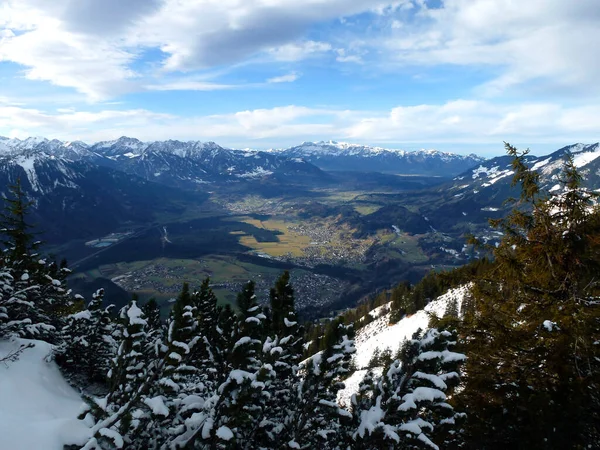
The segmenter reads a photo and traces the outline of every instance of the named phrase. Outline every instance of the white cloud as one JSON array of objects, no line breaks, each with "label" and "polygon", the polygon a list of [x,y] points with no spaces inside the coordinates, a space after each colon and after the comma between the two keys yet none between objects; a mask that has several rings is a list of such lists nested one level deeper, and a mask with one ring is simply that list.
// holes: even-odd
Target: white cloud
[{"label": "white cloud", "polygon": [[269,49],[268,52],[274,59],[278,61],[289,62],[298,61],[327,52],[331,51],[332,47],[329,43],[312,41],[304,41],[306,42],[292,43]]},{"label": "white cloud", "polygon": [[152,91],[209,91],[233,89],[239,86],[200,81],[196,81],[182,80],[180,81],[166,82],[166,83],[146,85],[145,89]]},{"label": "white cloud", "polygon": [[600,106],[564,107],[553,103],[505,104],[461,99],[441,104],[427,104],[412,106],[399,106],[387,111],[372,112],[308,107],[293,105],[264,109],[249,110],[226,114],[189,117],[158,113],[142,109],[126,110],[107,110],[95,112],[64,110],[49,112],[13,106],[0,106],[0,135],[41,135],[53,138],[92,141],[117,138],[122,135],[134,136],[144,140],[175,139],[214,140],[222,145],[236,147],[282,147],[306,140],[339,139],[370,144],[386,144],[392,146],[403,144],[474,144],[497,145],[498,154],[502,152],[502,141],[553,144],[557,147],[576,142],[596,142],[600,126]]},{"label": "white cloud", "polygon": [[[403,65],[430,66],[450,64],[478,67],[492,67],[499,74],[482,85],[479,93],[494,95],[528,82],[527,88],[552,92],[570,90],[600,92],[596,78],[600,65],[593,43],[600,40],[600,11],[597,0],[531,0],[524,2],[497,0],[444,0],[439,7],[429,8],[424,0],[307,0],[300,2],[280,0],[0,0],[0,61],[10,61],[25,67],[25,77],[75,89],[93,100],[113,97],[148,86],[157,65],[167,72],[188,72],[249,62],[292,62],[333,53],[339,63],[370,63],[378,54],[381,61]],[[347,22],[343,33],[310,33],[320,24],[352,17],[367,11],[375,12],[370,18]],[[143,65],[143,56],[148,53],[159,59],[154,65]],[[193,89],[223,88],[216,82],[214,87],[198,83],[189,85]],[[346,43],[365,40],[359,50]]]},{"label": "white cloud", "polygon": [[356,55],[348,55],[345,49],[337,49],[336,51],[338,56],[336,57],[336,61],[344,63],[350,63],[361,64],[364,62],[362,58],[360,56]]},{"label": "white cloud", "polygon": [[296,73],[292,72],[293,73],[285,74],[287,75],[278,76],[267,79],[267,83],[288,83],[296,81],[299,77],[300,76]]},{"label": "white cloud", "polygon": [[303,39],[310,26],[340,17],[406,3],[410,0],[307,0],[303,2],[291,2],[287,0],[62,0],[3,0],[0,4],[0,61],[11,61],[26,67],[25,75],[28,79],[47,81],[58,86],[72,87],[95,101],[142,88],[145,84],[138,81],[150,69],[134,65],[148,49],[160,56],[163,69],[167,71],[190,71],[239,63],[258,56],[266,56],[281,62],[296,61],[330,51],[331,44]]},{"label": "white cloud", "polygon": [[[391,34],[383,43],[386,57],[399,63],[426,66],[447,64],[497,67],[502,70],[501,74],[484,85],[481,92],[491,96],[527,82],[536,82],[538,90],[541,83],[549,90],[567,86],[598,92],[597,74],[600,69],[600,61],[596,56],[596,48],[591,43],[600,40],[600,11],[597,0],[566,1],[562,0],[531,0],[524,2],[517,2],[497,0],[445,0],[439,8],[421,8],[415,19],[405,19],[399,25],[397,17],[390,23]],[[381,48],[382,42],[378,41],[372,44]]]},{"label": "white cloud", "polygon": [[[11,26],[20,33],[4,33],[4,37],[0,38],[0,61],[11,61],[26,67],[25,78],[32,80],[48,81],[57,86],[72,87],[94,100],[118,95],[133,88],[135,72],[128,67],[134,58],[133,54],[104,40],[85,35],[67,32],[59,20],[42,16],[44,11],[34,8],[26,9],[23,2],[22,8],[8,9],[14,13],[8,15],[4,26]],[[29,31],[22,32],[23,28]]]}]

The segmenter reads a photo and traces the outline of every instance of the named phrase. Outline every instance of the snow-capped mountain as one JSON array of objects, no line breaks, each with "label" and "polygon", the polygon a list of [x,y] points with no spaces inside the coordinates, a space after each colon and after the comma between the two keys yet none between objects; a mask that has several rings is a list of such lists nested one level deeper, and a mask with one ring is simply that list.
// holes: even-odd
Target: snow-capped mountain
[{"label": "snow-capped mountain", "polygon": [[118,169],[150,180],[173,185],[189,185],[223,181],[227,182],[260,179],[274,175],[286,175],[293,176],[312,175],[321,176],[321,171],[306,161],[266,152],[248,151],[226,149],[213,142],[205,142],[193,141],[185,142],[173,140],[144,143],[135,139],[123,137],[115,141],[97,143],[89,148],[92,152],[100,154],[117,163]]},{"label": "snow-capped mountain", "polygon": [[29,138],[24,140],[0,138],[0,156],[7,158],[17,158],[24,154],[28,157],[34,154],[36,159],[53,158],[62,158],[72,161],[82,161],[111,168],[164,184],[183,187],[193,187],[203,183],[258,180],[267,177],[327,177],[318,168],[304,160],[267,152],[235,150],[224,148],[213,142],[190,141],[186,142],[174,140],[150,142],[145,142],[129,137],[122,137],[116,140],[99,142],[90,146],[80,141],[66,142],[41,138]]},{"label": "snow-capped mountain", "polygon": [[[502,156],[485,161],[456,176],[451,182],[440,186],[436,190],[439,201],[429,201],[421,208],[421,212],[430,219],[433,227],[442,231],[450,231],[459,223],[487,223],[488,218],[497,218],[505,216],[514,206],[505,202],[509,197],[519,197],[519,187],[511,186],[513,175],[511,156]],[[583,176],[583,186],[595,190],[600,188],[600,144],[594,144],[576,144],[564,147],[550,154],[543,156],[526,155],[525,159],[528,165],[540,175],[539,181],[542,190],[551,193],[561,192],[562,186],[560,182],[561,172],[567,153],[573,156],[575,164]]]},{"label": "snow-capped mountain", "polygon": [[[561,186],[559,182],[561,170],[565,161],[567,154],[571,154],[575,165],[584,177],[585,183],[590,187],[595,186],[600,170],[600,143],[590,144],[588,145],[580,143],[564,147],[548,155],[539,157],[531,155],[526,155],[526,162],[531,168],[539,173],[541,186],[551,192],[560,190]],[[458,185],[464,182],[477,189],[486,189],[498,184],[510,183],[513,173],[510,156],[503,156],[486,161],[457,176],[454,180]]]},{"label": "snow-capped mountain", "polygon": [[[69,239],[85,238],[112,231],[122,222],[127,221],[141,222],[152,221],[153,212],[165,210],[173,211],[177,199],[186,198],[186,193],[124,173],[124,172],[90,162],[83,158],[75,160],[42,151],[28,148],[17,150],[13,148],[11,153],[0,154],[0,196],[5,197],[9,196],[9,187],[19,179],[28,199],[34,203],[32,222],[38,223],[44,239],[54,243]],[[50,141],[41,142],[48,150]],[[202,201],[202,195],[196,194],[197,200]],[[59,146],[61,150],[69,147]]]},{"label": "snow-capped mountain", "polygon": [[283,155],[304,159],[324,170],[394,173],[403,174],[418,174],[450,177],[464,171],[465,167],[471,167],[486,160],[476,155],[461,155],[433,150],[407,151],[331,141],[322,141],[320,142],[305,142],[298,146],[278,151]]}]

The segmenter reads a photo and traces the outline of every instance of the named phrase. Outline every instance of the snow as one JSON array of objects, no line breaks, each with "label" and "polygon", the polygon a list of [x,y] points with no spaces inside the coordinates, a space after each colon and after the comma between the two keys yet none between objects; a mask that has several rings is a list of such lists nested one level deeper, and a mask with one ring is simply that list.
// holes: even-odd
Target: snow
[{"label": "snow", "polygon": [[144,326],[148,323],[143,318],[143,313],[141,309],[137,305],[135,300],[127,310],[127,315],[129,319],[129,324],[140,325]]},{"label": "snow", "polygon": [[446,395],[441,391],[437,389],[426,387],[421,386],[416,388],[413,392],[407,394],[402,397],[403,402],[398,408],[398,410],[403,411],[407,411],[410,409],[417,409],[417,403],[425,401],[432,402],[439,400],[443,401],[446,400]]},{"label": "snow", "polygon": [[364,437],[367,430],[371,434],[378,426],[385,415],[379,404],[379,398],[377,401],[377,405],[372,407],[368,410],[361,411],[360,423],[357,431],[360,436]]},{"label": "snow", "polygon": [[294,321],[290,321],[286,318],[284,318],[284,323],[287,328],[292,327],[298,324]]},{"label": "snow", "polygon": [[249,172],[241,174],[236,175],[237,177],[244,178],[259,178],[273,174],[273,171],[266,170],[261,166],[256,167],[252,172]]},{"label": "snow", "polygon": [[[338,404],[347,406],[352,395],[357,392],[360,383],[367,372],[366,368],[371,360],[376,349],[381,352],[387,349],[391,350],[392,355],[396,354],[405,340],[411,339],[413,334],[419,329],[426,330],[429,323],[429,314],[433,314],[438,317],[443,317],[451,301],[456,300],[460,312],[462,303],[472,285],[466,285],[450,290],[429,303],[424,309],[410,316],[406,317],[395,324],[389,326],[390,314],[385,314],[358,330],[354,343],[356,350],[353,361],[358,370],[351,375],[348,379],[344,380],[345,388],[338,392]],[[444,361],[461,360],[465,358],[463,354],[446,351],[435,357],[442,357]],[[378,312],[389,310],[389,304],[381,306]],[[379,375],[383,369],[375,368],[373,372]],[[443,378],[438,381],[444,383]]]},{"label": "snow", "polygon": [[599,157],[600,157],[600,146],[596,144],[597,145],[590,146],[591,151],[582,151],[581,153],[575,154],[573,160],[574,164],[578,169],[590,163]]},{"label": "snow", "polygon": [[229,428],[225,426],[221,426],[216,432],[217,437],[218,437],[223,440],[227,441],[231,440],[234,436],[233,433],[230,428]]},{"label": "snow", "polygon": [[19,339],[11,341],[0,341],[0,357],[18,348],[21,344],[34,343],[35,347],[25,350],[17,361],[0,366],[0,450],[62,450],[64,445],[69,444],[83,445],[90,438],[90,429],[81,421],[76,419],[83,406],[83,401],[74,389],[68,385],[60,373],[55,363],[45,361],[52,349],[51,345],[42,341],[35,341]]},{"label": "snow", "polygon": [[244,336],[241,338],[235,343],[233,348],[234,350],[240,346],[249,344],[252,340],[249,336]]},{"label": "snow", "polygon": [[554,329],[558,329],[558,327],[556,323],[549,320],[545,320],[542,325],[548,332],[552,332]]},{"label": "snow", "polygon": [[530,168],[533,170],[537,170],[543,167],[550,162],[552,158],[547,158],[547,159],[540,161],[539,161]]},{"label": "snow", "polygon": [[114,444],[117,449],[121,449],[124,448],[124,442],[123,438],[119,433],[114,430],[106,428],[102,428],[97,432],[101,435],[111,439],[114,443]]}]

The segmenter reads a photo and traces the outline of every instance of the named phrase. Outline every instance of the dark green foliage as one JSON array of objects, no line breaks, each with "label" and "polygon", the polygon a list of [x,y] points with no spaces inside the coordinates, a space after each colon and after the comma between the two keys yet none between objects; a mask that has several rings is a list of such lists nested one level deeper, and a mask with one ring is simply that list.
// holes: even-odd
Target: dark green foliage
[{"label": "dark green foliage", "polygon": [[597,302],[600,287],[596,281],[600,262],[600,211],[592,204],[596,194],[581,189],[579,184],[581,179],[569,157],[566,163],[562,182],[566,192],[553,197],[542,194],[537,183],[537,175],[528,169],[524,161],[525,152],[521,153],[507,143],[507,152],[513,157],[514,183],[522,186],[520,202],[507,218],[493,222],[505,235],[495,251],[492,268],[479,278],[473,290],[473,304],[467,311],[464,330],[466,351],[469,356],[466,372],[466,388],[456,400],[477,412],[470,417],[468,429],[469,448],[490,449],[510,447],[550,449],[594,447],[600,440],[600,399],[598,395],[600,375],[600,347],[593,344],[600,340],[600,308]]},{"label": "dark green foliage", "polygon": [[148,330],[150,331],[159,330],[162,328],[163,324],[160,315],[160,309],[155,299],[152,298],[142,306],[142,310],[146,318]]},{"label": "dark green foliage", "polygon": [[32,230],[33,226],[28,222],[29,210],[33,203],[27,200],[24,192],[22,188],[20,178],[17,178],[15,185],[9,187],[11,197],[4,199],[5,202],[4,211],[0,216],[0,232],[5,237],[2,241],[4,252],[8,259],[13,262],[14,267],[20,269],[15,275],[20,276],[25,270],[32,268],[32,257],[37,251],[41,243],[35,240]]}]

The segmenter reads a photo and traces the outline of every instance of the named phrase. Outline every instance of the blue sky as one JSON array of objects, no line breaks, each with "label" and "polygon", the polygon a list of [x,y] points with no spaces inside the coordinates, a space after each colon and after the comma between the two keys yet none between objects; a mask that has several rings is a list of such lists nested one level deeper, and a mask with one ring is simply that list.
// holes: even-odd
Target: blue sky
[{"label": "blue sky", "polygon": [[0,0],[0,135],[23,138],[32,135],[90,142],[132,136],[144,140],[171,139],[212,141],[234,148],[286,147],[303,141],[336,140],[407,149],[434,148],[462,153],[502,154],[504,140],[541,154],[575,142],[597,142],[600,128],[600,85],[597,81],[600,65],[594,43],[600,41],[600,5],[597,0],[530,0],[526,2],[499,0],[155,0]]}]

